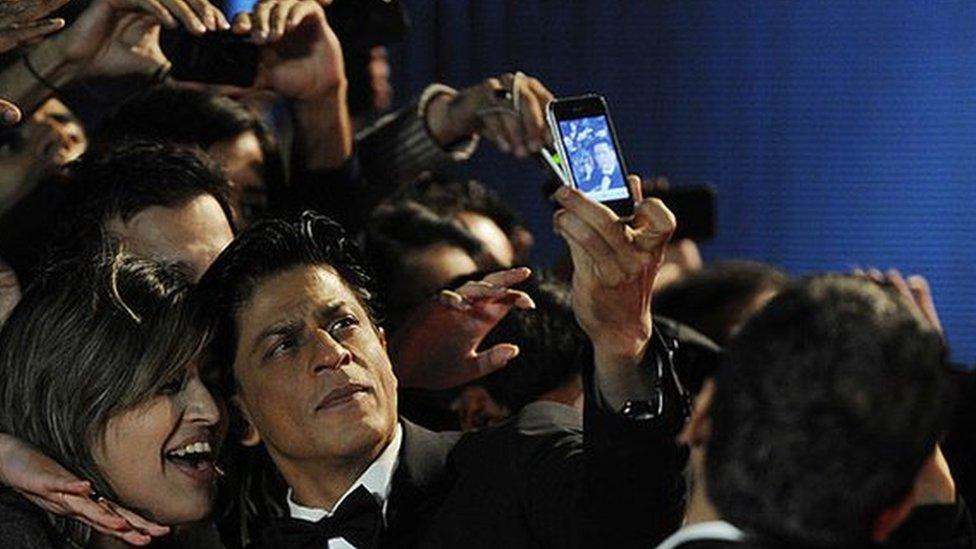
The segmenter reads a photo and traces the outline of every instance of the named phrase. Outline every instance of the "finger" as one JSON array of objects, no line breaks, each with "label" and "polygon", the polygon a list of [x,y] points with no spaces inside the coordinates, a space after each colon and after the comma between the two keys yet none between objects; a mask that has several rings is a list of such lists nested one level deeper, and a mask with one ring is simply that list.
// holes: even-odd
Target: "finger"
[{"label": "finger", "polygon": [[523,282],[529,278],[532,273],[531,269],[524,267],[509,269],[488,274],[482,280],[490,284],[508,287]]},{"label": "finger", "polygon": [[575,245],[584,252],[594,264],[595,268],[608,275],[608,281],[618,281],[624,278],[624,272],[618,262],[618,257],[616,253],[602,236],[596,230],[573,213],[565,210],[555,213],[554,224],[557,230],[571,246]]},{"label": "finger", "polygon": [[869,268],[867,271],[867,275],[869,279],[880,285],[884,285],[886,281],[883,274],[879,269],[875,268]]},{"label": "finger", "polygon": [[561,186],[554,195],[557,202],[587,224],[595,231],[614,249],[623,250],[629,246],[623,224],[620,221],[619,216],[606,206],[588,198],[578,190],[565,186]]},{"label": "finger", "polygon": [[471,281],[461,286],[456,292],[465,299],[471,301],[480,299],[497,298],[504,296],[507,291],[506,287],[493,285],[483,281]]},{"label": "finger", "polygon": [[918,275],[914,275],[907,278],[907,283],[912,292],[915,301],[919,306],[925,316],[936,330],[943,332],[941,323],[934,301],[929,283],[923,276]]},{"label": "finger", "polygon": [[273,42],[281,39],[284,35],[291,12],[297,5],[292,2],[278,2],[272,9],[269,15],[269,40]]},{"label": "finger", "polygon": [[499,150],[506,153],[510,153],[514,150],[511,135],[510,137],[504,123],[503,117],[497,114],[483,114],[480,115],[482,129],[481,134],[491,140]]},{"label": "finger", "polygon": [[0,39],[6,42],[11,42],[15,44],[19,44],[39,38],[61,29],[65,26],[65,20],[60,18],[47,19],[20,25],[13,25],[0,29]]},{"label": "finger", "polygon": [[62,509],[62,513],[86,520],[89,524],[98,526],[109,531],[122,531],[130,527],[127,521],[86,496],[75,496],[62,493],[54,503]]},{"label": "finger", "polygon": [[512,149],[513,154],[518,158],[526,158],[530,152],[528,146],[525,133],[522,126],[522,121],[516,112],[512,111],[511,113],[505,112],[500,112],[496,115],[500,120],[507,139]]},{"label": "finger", "polygon": [[505,294],[505,299],[510,300],[516,308],[527,310],[532,310],[536,309],[536,305],[530,295],[525,292],[517,290],[507,290]]},{"label": "finger", "polygon": [[650,198],[643,201],[635,207],[633,225],[635,229],[633,239],[638,248],[644,251],[663,251],[663,247],[670,239],[677,227],[677,222],[675,216],[664,204],[660,199]]},{"label": "finger", "polygon": [[207,27],[197,14],[182,0],[159,0],[169,11],[190,33],[194,34],[201,35],[207,32]]},{"label": "finger", "polygon": [[518,356],[520,351],[518,346],[508,343],[503,343],[494,346],[486,350],[476,353],[473,357],[473,362],[478,372],[478,377],[482,377],[500,369],[504,367],[513,359]]},{"label": "finger", "polygon": [[[544,113],[544,104],[526,83],[527,90],[522,92],[519,99],[519,110],[521,126],[524,133],[526,144],[531,152],[538,153],[547,142],[546,136],[549,132]],[[527,81],[527,78],[522,78],[521,81]]]},{"label": "finger", "polygon": [[634,175],[628,175],[626,180],[635,204],[640,203],[643,199],[643,185],[640,176]]},{"label": "finger", "polygon": [[44,475],[44,479],[41,482],[40,490],[49,494],[62,493],[83,497],[87,497],[91,493],[92,487],[90,482],[86,480],[80,480],[72,475],[66,473],[59,475]]},{"label": "finger", "polygon": [[[555,96],[538,80],[536,78],[528,77],[527,82],[530,88],[541,105],[543,112],[548,104],[555,99]],[[542,136],[547,145],[552,145],[552,133],[547,129]]]},{"label": "finger", "polygon": [[259,43],[265,43],[268,39],[270,35],[270,20],[271,12],[275,5],[275,2],[266,2],[257,3],[252,13],[253,23],[252,36],[255,41]]},{"label": "finger", "polygon": [[449,290],[442,290],[434,297],[438,302],[443,305],[459,311],[466,311],[472,307],[465,298],[456,292]]},{"label": "finger", "polygon": [[215,12],[220,12],[210,2],[203,0],[183,0],[193,11],[201,22],[211,31],[216,31],[218,28],[218,21]]},{"label": "finger", "polygon": [[150,521],[135,513],[117,505],[111,502],[107,502],[113,512],[125,519],[130,525],[143,532],[155,537],[167,535],[170,531],[170,528]]},{"label": "finger", "polygon": [[165,27],[169,29],[175,29],[181,24],[174,16],[161,2],[161,0],[146,0],[146,1],[133,6],[153,16]]},{"label": "finger", "polygon": [[602,284],[608,286],[615,286],[621,283],[627,279],[626,274],[618,268],[616,262],[606,261],[601,262],[595,259],[594,255],[581,243],[565,233],[560,232],[566,242],[569,249],[574,269],[589,269],[593,271],[597,279]]},{"label": "finger", "polygon": [[4,99],[0,99],[0,119],[2,119],[2,125],[11,126],[18,124],[22,118],[22,113],[16,104]]},{"label": "finger", "polygon": [[287,22],[287,29],[291,30],[300,25],[309,14],[322,13],[320,8],[313,4],[304,2],[300,2],[290,11]]},{"label": "finger", "polygon": [[232,31],[236,34],[242,35],[251,33],[253,28],[253,20],[251,14],[247,12],[241,12],[236,15],[233,22]]},{"label": "finger", "polygon": [[894,287],[899,294],[912,304],[916,304],[914,297],[907,283],[899,271],[894,269],[890,269],[885,273],[885,277],[888,284]]}]

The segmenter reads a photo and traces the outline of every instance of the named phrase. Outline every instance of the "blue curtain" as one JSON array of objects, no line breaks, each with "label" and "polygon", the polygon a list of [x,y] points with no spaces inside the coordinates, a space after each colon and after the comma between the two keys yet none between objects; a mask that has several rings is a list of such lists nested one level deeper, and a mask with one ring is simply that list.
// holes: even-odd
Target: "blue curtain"
[{"label": "blue curtain", "polygon": [[[929,276],[957,360],[976,360],[976,214],[976,186],[971,181],[976,163],[976,4],[969,2],[668,2],[592,0],[405,0],[413,23],[408,40],[392,51],[397,98],[403,102],[434,80],[462,87],[494,74],[519,69],[539,77],[559,96],[595,91],[608,96],[629,165],[642,174],[666,174],[676,183],[711,182],[719,191],[719,236],[704,248],[707,259],[752,258],[777,264],[796,274],[865,266],[892,267]],[[465,171],[495,186],[523,210],[539,241],[538,262],[551,261],[559,252],[559,242],[551,232],[550,209],[538,190],[543,173],[531,162],[517,162],[484,147]]]}]

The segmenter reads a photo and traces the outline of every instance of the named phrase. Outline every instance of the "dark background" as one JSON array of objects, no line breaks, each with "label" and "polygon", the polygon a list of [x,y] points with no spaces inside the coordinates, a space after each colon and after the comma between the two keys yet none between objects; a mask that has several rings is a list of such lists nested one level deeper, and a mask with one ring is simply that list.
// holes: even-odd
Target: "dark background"
[{"label": "dark background", "polygon": [[[540,78],[557,96],[599,91],[608,98],[630,169],[644,175],[665,174],[676,184],[710,182],[719,192],[719,237],[702,248],[707,259],[750,258],[777,264],[793,274],[867,266],[894,267],[929,277],[957,361],[976,361],[976,216],[971,211],[976,200],[972,175],[976,164],[976,4],[969,2],[670,2],[589,0],[404,0],[413,25],[405,42],[391,49],[397,103],[402,104],[435,80],[459,87],[517,68]],[[542,173],[533,162],[518,162],[484,145],[465,170],[495,187],[522,210],[538,240],[535,261],[546,264],[561,252],[559,240],[551,231],[550,209],[539,191]]]}]

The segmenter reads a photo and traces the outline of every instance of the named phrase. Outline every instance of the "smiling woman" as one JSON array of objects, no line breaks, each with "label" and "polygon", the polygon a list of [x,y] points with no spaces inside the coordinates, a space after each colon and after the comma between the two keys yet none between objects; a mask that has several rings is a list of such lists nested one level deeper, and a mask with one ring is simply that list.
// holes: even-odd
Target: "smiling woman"
[{"label": "smiling woman", "polygon": [[[97,494],[126,506],[159,523],[173,526],[199,521],[211,512],[216,475],[213,459],[220,439],[220,410],[198,375],[197,362],[210,336],[209,324],[188,297],[186,276],[173,268],[115,253],[102,259],[73,259],[54,266],[27,291],[0,335],[0,423],[4,431],[35,445],[79,477],[89,479]],[[0,541],[6,546],[22,546],[15,541],[31,540],[30,547],[63,547],[69,540],[85,547],[99,536],[77,522],[61,518],[48,520],[43,511],[10,492],[0,494]],[[37,545],[38,538],[51,540],[49,545]]]}]

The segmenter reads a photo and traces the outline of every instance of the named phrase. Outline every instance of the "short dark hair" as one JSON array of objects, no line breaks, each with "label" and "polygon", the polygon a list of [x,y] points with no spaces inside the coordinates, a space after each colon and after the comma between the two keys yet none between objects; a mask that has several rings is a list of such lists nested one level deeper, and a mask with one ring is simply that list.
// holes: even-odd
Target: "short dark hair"
[{"label": "short dark hair", "polygon": [[237,388],[233,373],[233,364],[238,338],[237,313],[250,299],[256,287],[269,278],[294,267],[321,265],[330,266],[357,297],[375,324],[380,319],[380,306],[373,285],[373,278],[355,242],[340,225],[329,218],[307,210],[295,219],[267,219],[247,228],[220,254],[201,279],[198,289],[216,316],[217,328],[213,346],[213,365],[221,382],[221,388],[229,395],[235,393]]},{"label": "short dark hair", "polygon": [[767,291],[779,291],[789,283],[789,276],[774,266],[752,261],[733,260],[716,263],[699,272],[693,273],[659,291],[654,298],[654,312],[692,327],[721,345],[727,344],[731,335],[731,328],[744,320],[743,313],[751,301]]},{"label": "short dark hair", "polygon": [[453,217],[464,211],[478,213],[492,219],[507,236],[512,236],[517,228],[525,225],[517,211],[505,202],[497,192],[476,180],[445,180],[429,177],[404,186],[389,199],[390,203],[408,201],[421,204],[440,216]]},{"label": "short dark hair", "polygon": [[220,169],[205,153],[194,147],[148,141],[132,141],[89,153],[73,166],[71,179],[67,184],[70,205],[57,232],[57,248],[81,249],[100,239],[107,223],[114,219],[127,221],[142,211],[152,206],[171,207],[180,206],[200,196],[209,195],[216,199],[233,229],[233,215],[227,198],[228,186]]},{"label": "short dark hair", "polygon": [[379,206],[371,215],[366,232],[366,250],[377,277],[388,315],[388,320],[396,324],[404,314],[418,304],[425,296],[419,295],[407,268],[409,255],[438,244],[444,244],[460,248],[476,259],[483,251],[482,244],[460,222],[440,215],[424,205],[408,200]]},{"label": "short dark hair", "polygon": [[866,280],[838,275],[825,275],[796,282],[768,304],[733,341],[716,378],[716,391],[711,410],[712,432],[705,451],[708,493],[724,519],[759,535],[798,545],[819,546],[859,545],[869,541],[873,525],[882,511],[901,502],[909,493],[924,460],[930,456],[946,424],[948,404],[944,369],[946,350],[940,335],[893,291]]},{"label": "short dark hair", "polygon": [[514,413],[547,392],[565,383],[593,362],[593,350],[589,338],[578,325],[572,307],[570,288],[553,277],[542,276],[533,278],[515,287],[530,294],[537,307],[532,310],[512,310],[487,336],[481,347],[487,348],[500,343],[513,343],[519,347],[520,353],[506,367],[491,374],[475,383],[484,386],[490,395]]},{"label": "short dark hair", "polygon": [[277,207],[283,199],[286,183],[284,163],[274,133],[257,112],[246,105],[231,98],[208,92],[161,85],[149,89],[129,99],[105,120],[94,135],[92,149],[98,149],[133,140],[148,140],[194,146],[205,150],[215,144],[231,140],[247,132],[253,132],[258,139],[264,158],[264,177],[270,205]]},{"label": "short dark hair", "polygon": [[104,473],[97,468],[91,451],[113,415],[146,401],[185,370],[187,363],[203,352],[211,333],[209,319],[189,297],[190,278],[179,267],[136,258],[113,250],[61,259],[49,266],[31,285],[0,332],[0,425],[3,431],[35,445],[79,477],[91,480],[98,493],[117,498]]}]

